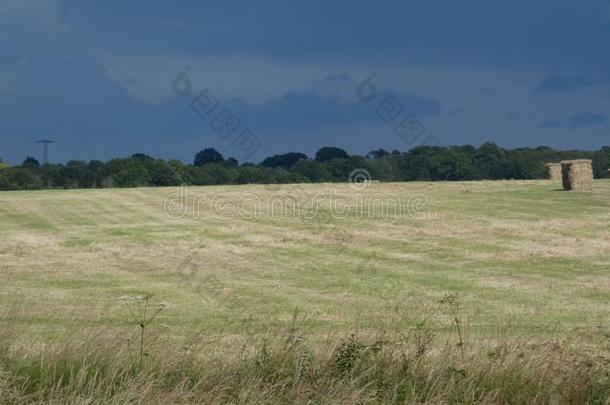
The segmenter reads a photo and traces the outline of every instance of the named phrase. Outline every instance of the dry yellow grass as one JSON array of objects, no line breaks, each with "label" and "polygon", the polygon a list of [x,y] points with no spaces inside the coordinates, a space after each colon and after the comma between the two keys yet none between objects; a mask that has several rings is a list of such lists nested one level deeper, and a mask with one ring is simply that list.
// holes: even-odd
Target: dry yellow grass
[{"label": "dry yellow grass", "polygon": [[[410,326],[423,310],[447,293],[459,293],[465,317],[473,333],[493,339],[499,332],[535,340],[564,339],[593,351],[602,349],[600,331],[610,328],[610,181],[595,181],[593,194],[558,193],[556,185],[547,181],[470,182],[466,183],[372,183],[358,193],[347,184],[209,187],[189,189],[189,202],[204,194],[199,213],[191,207],[182,218],[172,218],[163,211],[165,198],[179,189],[74,190],[70,191],[10,192],[0,193],[0,304],[3,308],[20,301],[23,315],[16,321],[24,329],[23,344],[73,328],[74,322],[91,327],[115,328],[120,334],[126,324],[120,296],[148,293],[168,305],[158,320],[163,333],[181,337],[198,330],[208,336],[224,336],[227,344],[258,325],[289,319],[296,306],[304,315],[306,326],[314,340],[356,329],[373,334],[379,330],[398,330]],[[358,195],[398,196],[404,202],[425,196],[428,202],[401,214],[360,218],[353,213],[339,219],[329,214],[331,191],[354,207],[359,205]],[[301,204],[300,216],[271,215],[268,211],[256,219],[247,211],[235,216],[239,198],[248,192],[263,201],[277,195],[297,196]],[[316,195],[323,195],[317,215],[305,215],[307,204]],[[222,194],[228,203],[215,212],[210,208],[209,199]]]}]

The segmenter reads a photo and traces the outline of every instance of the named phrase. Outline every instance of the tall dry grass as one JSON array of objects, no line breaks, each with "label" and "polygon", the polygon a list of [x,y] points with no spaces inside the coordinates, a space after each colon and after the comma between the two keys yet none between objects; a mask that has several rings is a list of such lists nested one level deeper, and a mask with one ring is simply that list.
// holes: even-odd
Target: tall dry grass
[{"label": "tall dry grass", "polygon": [[77,331],[73,328],[57,339],[27,346],[19,343],[23,337],[18,312],[3,315],[0,336],[0,403],[13,404],[36,403],[54,404],[249,403],[318,403],[322,404],[355,403],[456,404],[610,404],[609,359],[580,353],[556,342],[531,343],[514,341],[472,342],[464,332],[455,299],[445,301],[453,317],[453,334],[442,338],[423,322],[401,334],[368,336],[353,335],[313,344],[299,328],[297,317],[280,329],[246,338],[241,350],[218,355],[204,339],[190,338],[177,341],[158,334],[146,336],[145,347],[132,347],[117,331],[94,329]]}]

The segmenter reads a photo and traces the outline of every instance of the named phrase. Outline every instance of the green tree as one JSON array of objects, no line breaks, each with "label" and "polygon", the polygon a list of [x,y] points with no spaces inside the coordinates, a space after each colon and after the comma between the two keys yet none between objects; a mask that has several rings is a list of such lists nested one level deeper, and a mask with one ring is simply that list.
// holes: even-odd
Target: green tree
[{"label": "green tree", "polygon": [[291,153],[281,154],[275,155],[267,158],[262,161],[261,165],[273,168],[280,167],[285,169],[289,169],[301,160],[308,160],[308,156],[302,153],[290,152]]},{"label": "green tree", "polygon": [[142,187],[151,185],[151,181],[150,174],[146,167],[147,163],[137,159],[114,159],[110,161],[105,165],[104,174],[104,181],[106,186],[121,187]]},{"label": "green tree", "polygon": [[347,159],[349,156],[345,150],[335,147],[322,147],[316,152],[315,160],[319,162],[327,162],[336,159]]},{"label": "green tree", "polygon": [[153,163],[153,167],[151,171],[150,170],[151,184],[154,186],[159,186],[163,187],[172,186],[177,186],[183,183],[183,180],[180,174],[169,164],[160,160]]},{"label": "green tree", "polygon": [[610,177],[610,172],[609,174],[610,166],[610,146],[604,146],[594,153],[593,159],[594,163],[594,174],[596,178],[603,178]]},{"label": "green tree", "polygon": [[387,151],[381,148],[380,149],[369,152],[366,156],[367,158],[372,159],[379,159],[390,155],[390,152]]},{"label": "green tree", "polygon": [[194,166],[203,166],[207,164],[214,163],[221,163],[224,161],[224,157],[217,151],[213,148],[207,148],[197,153],[194,160]]},{"label": "green tree", "polygon": [[265,184],[272,183],[273,178],[271,169],[260,166],[243,166],[240,167],[238,176],[236,180],[236,184],[257,184],[255,183]]},{"label": "green tree", "polygon": [[7,168],[0,171],[0,190],[34,190],[43,188],[43,184],[39,175],[33,171],[20,168]]},{"label": "green tree", "polygon": [[24,161],[22,164],[22,167],[27,168],[39,168],[40,166],[40,164],[38,160],[32,157],[28,156]]},{"label": "green tree", "polygon": [[346,159],[333,159],[325,163],[325,166],[330,174],[332,181],[341,182],[347,181],[353,170],[360,169],[364,169],[370,171],[370,161],[368,161],[364,158],[360,156],[352,156]]},{"label": "green tree", "polygon": [[485,179],[501,179],[510,178],[511,174],[507,170],[506,158],[508,152],[494,143],[489,142],[482,144],[474,158],[474,162],[476,175],[476,178]]},{"label": "green tree", "polygon": [[238,174],[239,169],[236,167],[222,163],[213,163],[202,166],[187,166],[188,177],[194,185],[216,185],[235,184]]},{"label": "green tree", "polygon": [[237,167],[239,164],[238,160],[232,157],[228,157],[230,158],[226,159],[225,163],[231,166]]},{"label": "green tree", "polygon": [[331,176],[328,170],[325,165],[321,163],[316,161],[306,160],[300,160],[292,167],[291,172],[308,179],[309,181],[315,183],[320,182],[331,181]]}]

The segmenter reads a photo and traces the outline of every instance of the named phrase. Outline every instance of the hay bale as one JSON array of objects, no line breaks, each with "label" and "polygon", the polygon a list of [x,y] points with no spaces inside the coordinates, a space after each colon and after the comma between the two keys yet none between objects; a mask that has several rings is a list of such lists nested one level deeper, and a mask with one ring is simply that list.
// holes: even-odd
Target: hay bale
[{"label": "hay bale", "polygon": [[548,171],[548,178],[553,181],[560,181],[562,178],[562,167],[561,163],[549,163],[545,165]]},{"label": "hay bale", "polygon": [[580,159],[576,160],[561,161],[562,173],[563,190],[580,191],[592,191],[593,185],[593,176],[592,161],[587,159]]}]

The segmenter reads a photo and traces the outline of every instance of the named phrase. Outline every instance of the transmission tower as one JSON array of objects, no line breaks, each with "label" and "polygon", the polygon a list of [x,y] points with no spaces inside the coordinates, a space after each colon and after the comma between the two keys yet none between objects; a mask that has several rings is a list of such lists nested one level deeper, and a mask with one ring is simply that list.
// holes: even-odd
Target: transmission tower
[{"label": "transmission tower", "polygon": [[55,143],[55,142],[51,140],[44,139],[42,140],[38,140],[37,143],[42,144],[43,144],[43,164],[48,164],[48,145],[51,144]]}]

